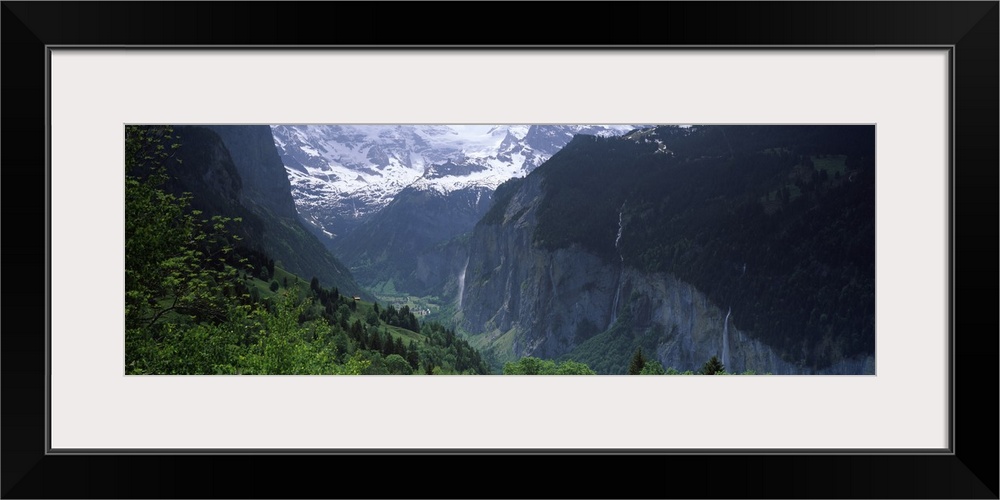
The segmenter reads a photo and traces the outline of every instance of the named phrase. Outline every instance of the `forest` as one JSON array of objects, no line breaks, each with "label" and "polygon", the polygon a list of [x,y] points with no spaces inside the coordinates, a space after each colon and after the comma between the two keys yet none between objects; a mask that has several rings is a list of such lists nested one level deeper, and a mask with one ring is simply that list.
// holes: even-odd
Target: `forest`
[{"label": "forest", "polygon": [[[579,135],[534,172],[543,179],[532,243],[550,251],[576,244],[603,259],[650,273],[669,273],[693,285],[731,313],[734,326],[772,347],[783,359],[804,369],[820,369],[846,357],[874,353],[874,227],[875,195],[874,134],[871,126],[668,126],[634,130],[622,138]],[[626,310],[615,326],[603,331],[594,324],[573,350],[557,359],[509,361],[482,354],[449,324],[422,320],[405,303],[382,303],[357,286],[333,256],[297,260],[293,269],[270,253],[277,248],[287,257],[303,244],[301,227],[271,214],[272,210],[295,213],[287,193],[261,190],[269,183],[242,181],[212,127],[127,126],[125,132],[125,366],[128,374],[534,374],[641,373],[623,362],[635,352],[653,353],[664,331],[635,335]],[[497,224],[525,180],[517,177],[500,185],[479,225]],[[322,284],[323,276],[304,274],[310,265],[319,266],[349,289]],[[175,174],[194,162],[213,165],[179,181]],[[233,144],[253,143],[237,131],[214,127]],[[646,369],[647,374],[676,373],[653,362]],[[245,208],[240,199],[272,200]],[[234,153],[255,158],[268,156],[257,150]],[[248,196],[240,193],[244,184],[255,186]],[[726,373],[721,365],[700,372]]]},{"label": "forest", "polygon": [[421,323],[407,307],[397,308],[339,293],[337,288],[323,289],[315,277],[307,284],[302,278],[289,272],[238,234],[242,218],[194,210],[190,193],[172,193],[168,188],[172,177],[164,164],[184,164],[183,140],[168,126],[127,126],[125,132],[125,368],[127,374],[367,374],[401,375],[418,374],[485,374],[489,370],[477,352],[451,330],[435,323]]}]

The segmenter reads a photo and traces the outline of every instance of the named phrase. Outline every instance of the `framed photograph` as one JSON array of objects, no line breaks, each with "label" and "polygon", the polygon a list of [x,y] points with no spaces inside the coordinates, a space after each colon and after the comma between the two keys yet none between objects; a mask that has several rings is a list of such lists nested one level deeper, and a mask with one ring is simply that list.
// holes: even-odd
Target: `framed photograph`
[{"label": "framed photograph", "polygon": [[[4,497],[47,496],[303,496],[299,486],[258,473],[254,484],[197,485],[252,466],[291,473],[306,460],[337,468],[362,483],[432,455],[459,474],[476,474],[489,465],[471,456],[490,455],[503,467],[540,467],[543,455],[563,455],[588,478],[632,455],[657,467],[683,467],[689,480],[714,489],[673,491],[658,477],[624,491],[612,480],[551,488],[571,496],[844,497],[915,496],[997,498],[996,430],[975,428],[972,415],[995,413],[995,401],[955,384],[995,380],[997,348],[995,312],[956,304],[995,286],[995,233],[960,228],[996,227],[998,3],[916,3],[646,4],[648,17],[581,7],[583,18],[603,22],[626,46],[609,46],[582,35],[573,45],[523,45],[482,40],[481,28],[461,27],[462,45],[445,44],[409,22],[416,5],[382,11],[374,4],[334,4],[336,31],[316,17],[312,4],[118,4],[4,2],[4,159],[9,187],[7,215],[46,223],[34,253],[22,249],[23,236],[4,246],[46,273],[8,281],[41,284],[37,294],[10,294],[7,311],[36,311],[38,329],[8,328],[4,338]],[[191,138],[204,129],[227,141],[246,140],[241,131],[270,126],[276,143],[299,124],[512,125],[616,123],[632,144],[658,144],[668,134],[718,133],[720,164],[733,159],[754,128],[776,134],[833,127],[853,149],[843,155],[771,148],[766,156],[814,175],[782,174],[788,188],[754,193],[754,205],[770,215],[808,192],[849,193],[835,190],[872,174],[875,246],[872,309],[841,307],[844,320],[871,313],[875,351],[838,373],[826,351],[864,353],[864,339],[820,338],[800,346],[787,338],[771,341],[799,354],[799,365],[774,363],[774,376],[718,377],[344,377],[320,375],[257,376],[275,369],[261,361],[211,365],[223,376],[173,376],[180,364],[130,363],[137,344],[128,344],[124,177],[130,126],[164,124],[182,127]],[[602,246],[622,259],[622,271],[609,290],[640,289],[624,272],[626,258],[659,264],[666,256],[628,255],[620,243],[628,212],[626,196]],[[720,360],[749,372],[751,355],[736,324],[720,309]],[[486,294],[489,262],[468,257],[449,289],[459,303],[472,293]],[[269,297],[286,289],[297,247],[274,268],[241,279]],[[847,303],[866,287],[816,266],[837,288],[831,299]],[[427,373],[473,373],[458,349],[447,362],[428,363]],[[590,201],[565,198],[578,228],[587,227]],[[143,320],[173,313],[152,296],[141,298]],[[812,328],[837,319],[832,311],[799,311]],[[405,310],[431,316],[441,304],[405,299]],[[367,311],[370,290],[358,288],[340,298]],[[385,339],[407,335],[406,315],[394,315]],[[526,496],[521,487],[501,481],[488,495]],[[673,244],[671,258],[688,267],[709,264],[684,257],[683,245]],[[589,238],[590,229],[576,236],[563,225],[546,233],[552,238]],[[771,307],[766,298],[732,299],[744,309]],[[385,485],[378,496],[414,496],[401,485]],[[382,21],[345,30],[346,19],[370,19],[377,11]],[[623,311],[616,294],[610,310],[609,332]],[[720,245],[726,238],[693,232],[690,239]],[[730,274],[743,278],[748,268],[729,257]],[[704,172],[714,172],[711,153],[698,153]],[[363,334],[345,345],[386,342]],[[391,321],[374,308],[372,327]],[[44,197],[33,195],[20,185],[44,186]],[[478,269],[478,285],[466,281],[466,269]],[[348,484],[337,495],[366,496]],[[870,134],[874,158],[859,146]],[[720,473],[742,479],[717,485]],[[327,295],[314,277],[313,294]],[[383,280],[378,297],[392,296]],[[830,226],[856,220],[837,216]],[[980,251],[989,261],[972,264]]]}]

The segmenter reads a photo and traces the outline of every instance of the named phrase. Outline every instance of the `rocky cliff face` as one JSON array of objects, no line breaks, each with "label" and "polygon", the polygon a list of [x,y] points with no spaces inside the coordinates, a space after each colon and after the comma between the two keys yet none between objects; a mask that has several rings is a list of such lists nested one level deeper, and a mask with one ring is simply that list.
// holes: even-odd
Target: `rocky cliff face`
[{"label": "rocky cliff face", "polygon": [[349,271],[306,229],[296,212],[285,170],[277,155],[268,126],[179,126],[174,129],[181,145],[176,154],[168,169],[174,177],[171,188],[177,193],[189,192],[193,195],[192,206],[208,214],[243,218],[236,230],[244,239],[245,244],[266,253],[284,268],[306,279],[316,276],[324,287],[338,287],[342,293],[370,296],[355,283]]},{"label": "rocky cliff face", "polygon": [[655,337],[655,358],[665,366],[682,370],[696,370],[709,358],[716,355],[724,364],[729,373],[739,373],[750,370],[760,373],[785,374],[874,374],[874,357],[844,360],[817,371],[792,364],[782,359],[769,347],[738,328],[738,319],[731,316],[728,311],[708,300],[706,296],[692,285],[662,273],[646,274],[627,267],[621,276],[621,296],[629,299],[622,299],[618,314],[620,322],[624,322],[634,332],[660,332]]},{"label": "rocky cliff face", "polygon": [[395,288],[416,295],[452,296],[446,289],[447,284],[455,281],[465,260],[466,250],[461,235],[469,232],[490,206],[492,190],[487,188],[470,188],[443,194],[433,190],[423,190],[410,187],[401,191],[391,203],[378,213],[372,216],[353,231],[335,242],[333,246],[336,252],[347,264],[360,283],[377,290],[383,285],[392,282]]},{"label": "rocky cliff face", "polygon": [[204,127],[188,126],[178,126],[173,128],[180,147],[165,164],[169,174],[167,189],[176,195],[191,193],[191,208],[201,211],[209,215],[220,215],[243,218],[243,223],[234,228],[242,238],[252,241],[258,241],[263,236],[263,221],[243,204],[246,186],[225,145],[214,132]]},{"label": "rocky cliff face", "polygon": [[551,252],[543,250],[533,244],[532,238],[541,191],[540,177],[528,177],[509,201],[498,224],[478,224],[471,237],[461,312],[461,326],[468,332],[485,335],[485,342],[500,358],[529,356],[556,357],[567,352],[591,335],[603,330],[610,318],[618,271],[591,254],[572,248]]},{"label": "rocky cliff face", "polygon": [[233,163],[239,172],[244,188],[241,200],[246,205],[261,205],[281,217],[294,218],[298,216],[291,193],[291,185],[277,151],[274,146],[270,127],[266,125],[253,126],[243,125],[211,125],[205,127],[215,132],[222,140],[229,152]]},{"label": "rocky cliff face", "polygon": [[[642,347],[646,355],[680,371],[699,369],[712,355],[724,360],[728,372],[753,370],[758,373],[791,374],[812,372],[782,360],[773,350],[739,329],[739,318],[729,317],[721,305],[713,304],[695,287],[663,273],[644,273],[618,262],[600,258],[576,246],[550,251],[534,245],[533,236],[543,189],[541,176],[528,176],[502,209],[502,216],[476,226],[472,235],[459,316],[461,328],[476,336],[479,344],[500,360],[531,356],[554,358],[565,356],[588,363],[602,373],[621,373],[636,347]],[[874,374],[874,360],[871,356],[833,364],[819,373]]]}]

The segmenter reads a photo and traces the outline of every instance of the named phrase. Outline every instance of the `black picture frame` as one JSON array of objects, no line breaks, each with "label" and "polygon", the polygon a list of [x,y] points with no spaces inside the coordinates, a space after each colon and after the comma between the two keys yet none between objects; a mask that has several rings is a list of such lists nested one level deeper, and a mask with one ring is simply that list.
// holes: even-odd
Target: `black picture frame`
[{"label": "black picture frame", "polygon": [[[992,2],[773,2],[560,3],[542,13],[537,4],[448,3],[430,4],[247,2],[2,2],[3,119],[4,217],[9,234],[2,248],[7,267],[8,293],[3,294],[6,317],[2,346],[2,494],[4,498],[193,497],[491,497],[889,498],[998,498],[997,427],[977,425],[996,416],[997,320],[994,306],[997,289],[998,94],[1000,3]],[[655,456],[511,454],[491,456],[489,464],[476,454],[362,455],[118,454],[50,455],[46,449],[47,212],[46,186],[47,46],[250,46],[413,45],[435,46],[544,45],[551,39],[575,45],[681,46],[896,47],[950,46],[953,73],[952,260],[952,454],[697,454]],[[538,29],[513,43],[507,29],[511,11],[530,17]],[[462,477],[482,481],[474,491],[459,487]],[[575,472],[568,479],[552,473],[556,463]],[[552,478],[528,489],[524,477]],[[330,477],[314,478],[302,471],[330,470]],[[405,469],[421,470],[419,480],[397,472]],[[983,296],[988,306],[971,305]],[[469,24],[442,21],[469,18]],[[426,29],[414,21],[428,18]]]}]

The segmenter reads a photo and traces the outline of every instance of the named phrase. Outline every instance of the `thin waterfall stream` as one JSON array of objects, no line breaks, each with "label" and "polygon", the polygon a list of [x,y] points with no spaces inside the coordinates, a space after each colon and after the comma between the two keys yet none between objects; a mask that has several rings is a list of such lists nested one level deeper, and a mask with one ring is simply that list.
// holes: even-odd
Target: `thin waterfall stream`
[{"label": "thin waterfall stream", "polygon": [[623,230],[623,214],[625,206],[625,202],[623,202],[619,212],[619,219],[617,235],[615,241],[615,246],[618,251],[621,265],[621,270],[619,274],[617,287],[612,307],[610,321],[607,328],[609,329],[613,326],[617,319],[617,314],[621,290],[623,285],[624,265],[624,261],[620,246]]},{"label": "thin waterfall stream", "polygon": [[725,320],[723,335],[722,359],[722,363],[725,368],[729,370],[729,353],[728,330],[728,323],[731,312],[731,306],[727,314]]},{"label": "thin waterfall stream", "polygon": [[458,297],[457,308],[460,310],[462,306],[462,302],[464,293],[466,273],[469,262],[468,256],[467,259],[460,273],[458,283]]}]

